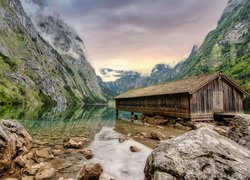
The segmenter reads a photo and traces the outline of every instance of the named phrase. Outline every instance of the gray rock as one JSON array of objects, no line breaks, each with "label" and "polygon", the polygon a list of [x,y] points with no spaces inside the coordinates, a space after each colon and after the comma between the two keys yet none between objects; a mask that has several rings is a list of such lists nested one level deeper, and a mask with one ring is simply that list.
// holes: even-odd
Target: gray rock
[{"label": "gray rock", "polygon": [[0,177],[6,173],[7,173],[12,170],[12,171],[15,170],[16,164],[18,164],[22,166],[26,166],[24,164],[24,159],[23,157],[32,146],[32,138],[24,128],[24,127],[19,124],[18,122],[9,120],[5,120],[0,122]]},{"label": "gray rock", "polygon": [[153,178],[151,179],[156,180],[176,180],[176,178],[171,175],[167,173],[156,171],[154,174]]},{"label": "gray rock", "polygon": [[228,132],[228,134],[229,138],[240,144],[250,150],[250,115],[238,115],[232,120],[230,124],[230,128]]},{"label": "gray rock", "polygon": [[156,171],[167,173],[177,179],[246,179],[250,178],[250,151],[233,141],[208,128],[203,127],[194,131],[191,131],[180,136],[166,141],[160,144],[152,153],[148,158],[144,171],[146,179],[153,179],[154,175]]}]

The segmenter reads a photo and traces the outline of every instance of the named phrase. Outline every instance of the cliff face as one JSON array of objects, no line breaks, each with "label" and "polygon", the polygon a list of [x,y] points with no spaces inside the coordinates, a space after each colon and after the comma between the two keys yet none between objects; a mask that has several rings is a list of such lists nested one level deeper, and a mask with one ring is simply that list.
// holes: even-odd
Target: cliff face
[{"label": "cliff face", "polygon": [[61,55],[64,61],[72,70],[73,74],[73,78],[76,84],[77,89],[84,94],[91,94],[92,91],[96,94],[101,94],[102,92],[100,87],[98,83],[97,77],[95,71],[86,59],[83,50],[85,48],[82,40],[76,32],[72,29],[57,16],[45,16],[41,14],[36,17],[34,22],[35,26],[39,33],[46,41],[50,43],[55,50]]},{"label": "cliff face", "polygon": [[212,31],[208,34],[200,48],[187,59],[180,71],[179,78],[187,76],[196,75],[209,72],[218,71],[224,71],[228,75],[235,79],[244,88],[249,90],[250,88],[250,45],[249,40],[250,42],[250,1],[246,0],[230,0],[221,17],[219,21],[216,29]]},{"label": "cliff face", "polygon": [[[0,104],[28,104],[55,103],[61,104],[64,103],[88,103],[101,102],[105,99],[100,95],[101,91],[94,75],[94,71],[84,58],[83,51],[80,58],[76,60],[70,55],[59,52],[60,48],[52,45],[48,42],[38,33],[31,20],[26,14],[19,0],[0,0],[0,82]],[[85,74],[80,70],[76,69],[74,63],[83,64],[87,64],[88,65],[83,65]],[[90,78],[94,76],[94,82],[90,82]],[[87,77],[88,72],[87,68],[91,75]]]}]

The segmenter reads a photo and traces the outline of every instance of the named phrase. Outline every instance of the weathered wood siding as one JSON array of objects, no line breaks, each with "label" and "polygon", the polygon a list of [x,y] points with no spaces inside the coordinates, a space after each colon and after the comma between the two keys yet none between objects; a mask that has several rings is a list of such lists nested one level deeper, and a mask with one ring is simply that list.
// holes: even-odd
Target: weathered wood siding
[{"label": "weathered wood siding", "polygon": [[153,114],[160,114],[178,117],[185,118],[190,118],[189,98],[189,94],[175,94],[171,95],[161,95],[157,96],[141,97],[132,98],[120,99],[116,99],[116,109],[119,110],[134,112],[139,112]]},{"label": "weathered wood siding", "polygon": [[213,81],[202,88],[191,96],[190,102],[191,118],[193,120],[212,120],[214,112],[235,113],[241,113],[243,110],[242,100],[243,98],[243,94],[237,90],[237,89],[222,78],[218,78]]}]

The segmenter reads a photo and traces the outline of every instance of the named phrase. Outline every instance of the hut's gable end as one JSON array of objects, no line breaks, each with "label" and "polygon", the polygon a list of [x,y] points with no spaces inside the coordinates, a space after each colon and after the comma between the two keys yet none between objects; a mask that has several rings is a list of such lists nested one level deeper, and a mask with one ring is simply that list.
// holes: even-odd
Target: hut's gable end
[{"label": "hut's gable end", "polygon": [[242,100],[244,94],[236,87],[231,84],[228,80],[220,76],[219,76],[208,84],[197,91],[192,95],[191,94],[190,104],[191,118],[192,116],[194,120],[196,118],[200,118],[203,116],[209,117],[213,118],[213,113],[217,112],[230,113],[239,113],[243,111]]}]

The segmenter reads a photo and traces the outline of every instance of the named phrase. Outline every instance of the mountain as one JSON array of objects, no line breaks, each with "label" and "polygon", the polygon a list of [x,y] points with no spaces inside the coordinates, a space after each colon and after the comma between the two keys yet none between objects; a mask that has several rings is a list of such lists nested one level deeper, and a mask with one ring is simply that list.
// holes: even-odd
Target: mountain
[{"label": "mountain", "polygon": [[155,65],[155,66],[152,70],[149,77],[148,78],[148,83],[149,85],[152,84],[160,83],[173,80],[177,78],[175,77],[179,74],[181,67],[182,69],[183,61],[182,61],[173,67],[170,66],[166,64],[159,64]]},{"label": "mountain", "polygon": [[118,95],[118,91],[117,93],[116,89],[112,89],[110,88],[108,83],[104,82],[100,76],[97,76],[99,84],[103,93],[103,96],[108,100],[112,100],[114,96]]},{"label": "mountain", "polygon": [[[68,65],[65,67],[69,67],[72,77],[74,81],[74,85],[72,91],[77,89],[81,94],[87,95],[80,98],[85,98],[84,102],[85,101],[90,101],[88,100],[94,96],[91,95],[101,95],[102,93],[94,68],[90,64],[86,59],[83,50],[85,46],[82,40],[76,32],[72,29],[57,15],[52,16],[48,16],[43,14],[38,14],[32,18],[36,28],[41,36],[61,55],[64,61]],[[92,100],[94,101],[95,96]]]},{"label": "mountain", "polygon": [[[221,17],[218,22],[217,27],[208,34],[200,47],[194,46],[190,55],[186,60],[181,62],[172,68],[167,65],[163,64],[156,65],[151,72],[150,76],[146,78],[146,83],[141,84],[138,86],[143,86],[163,82],[182,78],[190,76],[198,75],[216,71],[222,71],[237,82],[241,87],[250,92],[250,43],[249,45],[250,37],[250,0],[230,0]],[[117,89],[119,92],[123,92],[130,88],[139,87],[132,84],[129,78],[123,77],[113,82],[108,82],[108,84],[114,84],[119,86],[115,88],[112,86],[113,90]],[[120,84],[130,84],[129,88],[121,88]],[[250,98],[246,97],[246,106],[250,107]]]},{"label": "mountain", "polygon": [[[117,80],[108,82],[102,82],[104,83],[106,88],[113,92],[112,95],[113,96],[117,95],[130,89],[147,85],[147,84],[145,80],[147,79],[137,72],[133,71],[114,70],[109,68],[105,68],[100,70],[100,73],[104,76],[118,78]],[[104,89],[103,91],[105,91]]]},{"label": "mountain", "polygon": [[[20,0],[0,0],[0,89],[0,104],[25,104],[32,105],[46,103],[58,104],[75,103],[92,103],[104,101],[101,90],[93,69],[87,61],[81,48],[82,43],[80,37],[64,23],[60,20],[47,17],[42,18],[40,22],[49,23],[44,26],[34,26],[31,18],[27,15],[22,6]],[[51,36],[50,42],[46,37]],[[52,33],[53,29],[57,32]]]},{"label": "mountain", "polygon": [[189,57],[184,63],[177,78],[179,78],[217,71],[222,71],[231,77],[241,85],[241,87],[247,90],[250,90],[250,43],[249,45],[250,37],[250,0],[230,0],[221,17],[216,28],[207,35],[202,45],[193,53]]},{"label": "mountain", "polygon": [[113,77],[118,78],[114,81],[104,82],[102,82],[103,91],[104,92],[110,91],[109,95],[112,95],[108,97],[111,98],[126,91],[130,89],[146,86],[153,84],[169,81],[175,79],[181,68],[183,63],[183,61],[182,61],[173,67],[168,66],[170,65],[162,64],[157,64],[151,71],[150,75],[148,76],[144,76],[139,73],[135,71],[131,71],[115,70],[108,68],[104,68],[100,70],[100,73],[104,76]]}]

